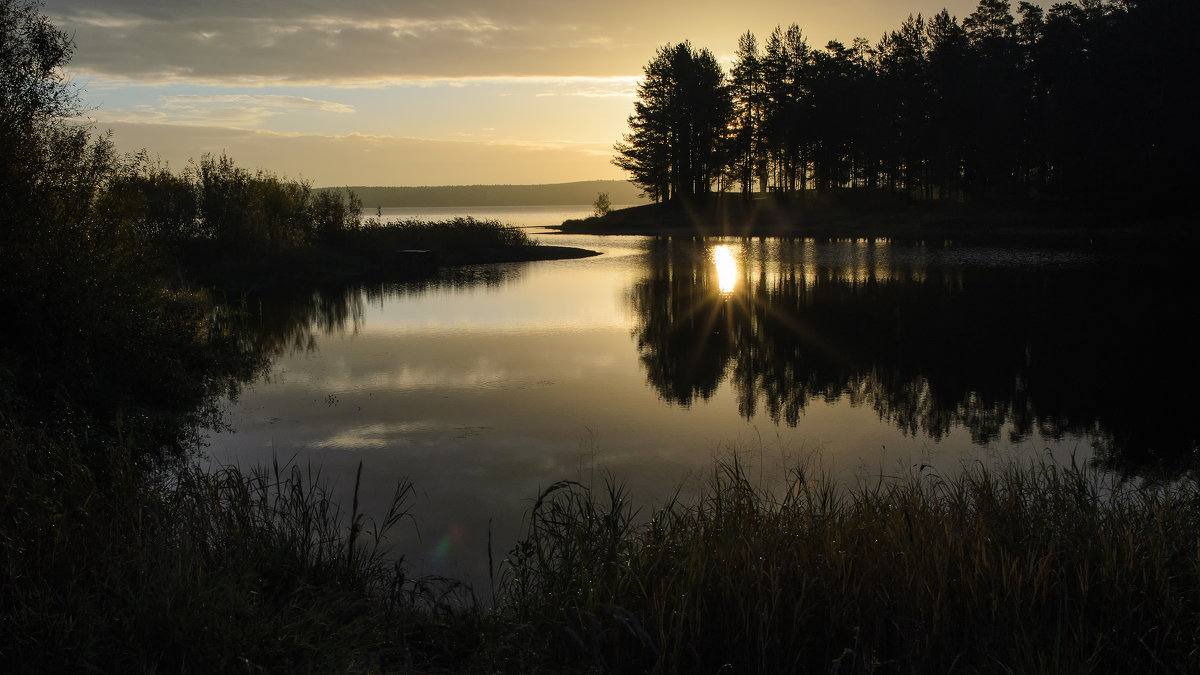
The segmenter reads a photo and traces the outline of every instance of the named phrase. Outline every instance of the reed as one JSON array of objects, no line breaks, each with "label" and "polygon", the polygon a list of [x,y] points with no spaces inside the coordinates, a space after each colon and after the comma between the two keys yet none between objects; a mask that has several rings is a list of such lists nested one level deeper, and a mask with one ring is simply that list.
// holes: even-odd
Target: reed
[{"label": "reed", "polygon": [[410,577],[404,561],[383,547],[387,531],[405,522],[412,485],[399,483],[389,512],[376,521],[339,509],[318,472],[293,465],[207,470],[188,464],[146,472],[129,453],[111,452],[102,470],[69,452],[69,443],[40,444],[0,431],[0,468],[14,479],[0,489],[2,572],[0,654],[10,672],[114,671],[411,672],[985,672],[1194,672],[1200,667],[1200,487],[1192,476],[1165,483],[1132,482],[1076,464],[974,465],[948,475],[926,469],[846,485],[801,465],[777,491],[758,488],[737,458],[718,462],[699,490],[643,512],[612,477],[594,486],[563,480],[542,491],[527,515],[524,535],[501,561],[490,607],[485,608],[471,588],[453,580]]},{"label": "reed", "polygon": [[516,622],[544,625],[542,649],[568,662],[581,657],[602,670],[616,672],[716,672],[731,666],[736,672],[988,672],[1191,671],[1200,666],[1198,525],[1200,521],[1200,491],[1194,478],[1159,486],[1130,483],[1078,466],[972,467],[950,476],[924,471],[847,487],[797,468],[781,494],[755,489],[737,459],[720,464],[696,501],[671,501],[640,522],[621,489],[610,482],[598,494],[575,483],[559,483],[542,494],[529,517],[527,533],[505,562],[505,608]]},{"label": "reed", "polygon": [[456,588],[404,577],[402,563],[384,555],[385,534],[405,519],[412,485],[399,482],[390,511],[377,521],[338,509],[318,471],[280,464],[248,470],[228,466],[211,472],[191,463],[147,473],[126,454],[113,453],[101,473],[64,443],[35,445],[2,435],[3,467],[14,480],[0,491],[0,509],[6,520],[0,535],[0,622],[0,653],[7,672],[332,672],[393,670],[407,661],[434,663],[442,649],[428,635],[453,635],[461,645],[463,631],[429,631],[426,626],[444,625],[437,609]]},{"label": "reed", "polygon": [[536,242],[521,229],[494,219],[481,220],[470,217],[456,217],[437,221],[423,221],[412,219],[384,222],[372,218],[366,221],[360,230],[346,232],[333,243],[334,249],[353,255],[359,259],[369,259],[380,252],[386,253],[406,249],[422,249],[434,251],[447,260],[459,258],[468,261],[478,256],[479,252],[536,246]]}]

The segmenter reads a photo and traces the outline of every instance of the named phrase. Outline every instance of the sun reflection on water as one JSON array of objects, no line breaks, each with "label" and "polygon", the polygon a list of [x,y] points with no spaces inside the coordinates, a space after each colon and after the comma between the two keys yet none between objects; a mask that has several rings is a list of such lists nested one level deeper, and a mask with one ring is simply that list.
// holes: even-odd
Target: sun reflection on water
[{"label": "sun reflection on water", "polygon": [[738,271],[737,263],[733,253],[733,249],[728,245],[719,245],[714,248],[712,252],[713,259],[717,270],[719,291],[723,295],[731,295],[735,289]]}]

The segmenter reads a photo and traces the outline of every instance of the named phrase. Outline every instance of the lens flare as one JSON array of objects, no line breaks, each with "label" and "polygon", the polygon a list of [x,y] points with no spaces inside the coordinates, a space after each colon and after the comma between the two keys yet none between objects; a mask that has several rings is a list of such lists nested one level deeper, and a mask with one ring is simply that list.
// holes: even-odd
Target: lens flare
[{"label": "lens flare", "polygon": [[460,542],[463,535],[463,531],[459,525],[455,524],[450,527],[449,532],[442,536],[435,545],[432,553],[434,560],[441,561],[446,560],[452,546]]}]

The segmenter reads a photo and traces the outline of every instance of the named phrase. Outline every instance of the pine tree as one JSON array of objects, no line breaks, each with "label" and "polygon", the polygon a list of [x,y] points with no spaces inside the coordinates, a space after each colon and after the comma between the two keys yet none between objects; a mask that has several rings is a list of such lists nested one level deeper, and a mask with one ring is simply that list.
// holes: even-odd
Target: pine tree
[{"label": "pine tree", "polygon": [[714,182],[718,180],[725,163],[722,151],[726,144],[732,104],[724,73],[713,54],[707,49],[696,50],[688,42],[661,47],[654,58],[644,69],[644,77],[639,84],[635,112],[629,119],[630,132],[615,147],[617,154],[613,163],[631,173],[631,181],[643,188],[647,195],[656,201],[691,197],[711,191]]}]

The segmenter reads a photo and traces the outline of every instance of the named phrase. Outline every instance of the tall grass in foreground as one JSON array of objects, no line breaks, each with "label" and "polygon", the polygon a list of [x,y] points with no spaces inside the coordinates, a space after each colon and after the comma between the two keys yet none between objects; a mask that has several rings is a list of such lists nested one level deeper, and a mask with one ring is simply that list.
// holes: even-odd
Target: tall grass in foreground
[{"label": "tall grass in foreground", "polygon": [[331,498],[319,473],[278,465],[246,471],[231,466],[211,473],[193,465],[159,472],[153,480],[125,458],[113,457],[101,475],[61,446],[17,445],[0,433],[0,466],[11,479],[0,490],[0,660],[6,672],[339,672],[390,670],[414,660],[436,663],[438,651],[423,636],[446,615],[443,595],[457,589],[406,579],[401,564],[384,557],[379,539],[404,518],[412,485],[399,483],[389,512],[378,522],[367,521],[357,509],[357,487],[352,511],[341,510]]},{"label": "tall grass in foreground", "polygon": [[694,503],[672,502],[639,520],[622,490],[610,484],[600,496],[576,483],[560,482],[543,492],[529,516],[527,537],[514,548],[504,572],[502,608],[515,626],[538,625],[541,653],[574,655],[610,672],[1141,672],[1196,672],[1200,663],[1200,490],[1194,478],[1168,486],[1136,486],[1080,468],[1045,464],[992,470],[979,466],[950,477],[927,472],[847,488],[796,469],[782,495],[755,490],[737,461],[721,463]]},{"label": "tall grass in foreground", "polygon": [[922,473],[848,487],[797,468],[779,494],[755,489],[737,460],[719,463],[699,494],[641,515],[614,483],[597,492],[575,482],[557,482],[541,494],[528,515],[526,533],[502,563],[489,610],[453,580],[414,579],[378,545],[386,530],[404,521],[411,485],[399,483],[391,512],[371,524],[356,509],[338,509],[317,473],[279,465],[255,470],[179,468],[151,480],[115,456],[102,476],[53,446],[18,445],[0,429],[0,467],[11,480],[0,487],[0,658],[9,672],[614,672],[695,673],[1196,672],[1200,667],[1200,485],[1191,477],[1170,485],[1135,485],[1076,466],[974,467],[950,476]]}]

